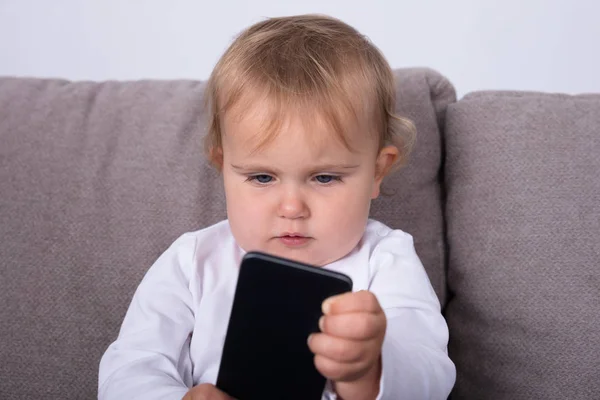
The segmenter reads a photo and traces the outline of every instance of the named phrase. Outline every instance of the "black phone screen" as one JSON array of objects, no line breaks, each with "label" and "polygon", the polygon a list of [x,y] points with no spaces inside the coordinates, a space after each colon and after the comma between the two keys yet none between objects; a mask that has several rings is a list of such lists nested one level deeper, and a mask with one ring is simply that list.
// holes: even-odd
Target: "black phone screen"
[{"label": "black phone screen", "polygon": [[305,400],[320,399],[326,382],[325,378],[316,370],[313,360],[314,356],[307,346],[307,339],[310,334],[318,331],[318,320],[322,316],[321,305],[326,298],[352,290],[352,280],[343,274],[256,252],[250,252],[245,255],[241,265],[216,386],[238,400],[272,399]]}]

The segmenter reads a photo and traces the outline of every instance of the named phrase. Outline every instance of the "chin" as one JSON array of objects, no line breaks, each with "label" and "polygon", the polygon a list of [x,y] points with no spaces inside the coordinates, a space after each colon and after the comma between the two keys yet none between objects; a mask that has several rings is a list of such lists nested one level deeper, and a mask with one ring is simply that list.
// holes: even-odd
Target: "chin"
[{"label": "chin", "polygon": [[282,257],[307,264],[318,267],[322,267],[326,265],[330,264],[344,257],[342,256],[316,256],[316,257],[308,252],[303,252],[300,250],[292,250],[280,255]]},{"label": "chin", "polygon": [[344,251],[343,254],[317,254],[310,246],[295,248],[282,246],[269,241],[261,246],[248,246],[248,250],[244,247],[244,250],[249,251],[253,250],[261,252],[303,263],[318,267],[321,267],[337,261],[347,255],[350,251]]}]

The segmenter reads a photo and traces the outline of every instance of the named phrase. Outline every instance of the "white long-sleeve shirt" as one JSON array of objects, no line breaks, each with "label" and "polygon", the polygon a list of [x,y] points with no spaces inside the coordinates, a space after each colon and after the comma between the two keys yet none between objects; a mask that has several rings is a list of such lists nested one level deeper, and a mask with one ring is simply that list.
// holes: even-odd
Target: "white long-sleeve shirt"
[{"label": "white long-sleeve shirt", "polygon": [[[141,399],[180,400],[191,387],[203,383],[216,383],[220,361],[237,281],[239,265],[245,252],[238,246],[226,220],[205,229],[182,235],[153,264],[136,290],[116,341],[109,346],[102,358],[99,371],[99,399]],[[375,294],[387,317],[387,327],[382,352],[383,369],[378,399],[395,400],[446,399],[455,381],[455,368],[447,354],[448,328],[441,314],[439,302],[414,248],[412,237],[399,230],[393,230],[377,221],[369,220],[363,237],[359,244],[348,256],[324,267],[351,276],[353,283],[353,291],[368,290]],[[324,398],[334,398],[326,389]]]}]

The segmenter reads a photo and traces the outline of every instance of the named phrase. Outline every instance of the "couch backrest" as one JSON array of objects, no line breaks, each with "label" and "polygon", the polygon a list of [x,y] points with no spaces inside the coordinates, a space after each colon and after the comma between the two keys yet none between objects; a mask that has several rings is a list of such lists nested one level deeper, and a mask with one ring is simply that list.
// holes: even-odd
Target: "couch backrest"
[{"label": "couch backrest", "polygon": [[452,397],[459,399],[596,399],[600,394],[600,95],[571,96],[554,94],[498,92],[482,92],[469,95],[448,108],[446,132],[446,180],[448,197],[446,211],[448,227],[449,259],[448,284],[452,297],[448,302],[446,314],[450,330],[450,356],[457,365],[457,383]]},{"label": "couch backrest", "polygon": [[[0,80],[0,305],[0,377],[0,398],[92,398],[96,396],[98,360],[110,342],[115,339],[131,297],[142,276],[159,254],[181,233],[206,226],[226,217],[220,178],[202,158],[201,141],[205,121],[202,115],[202,83],[189,81],[91,82],[6,78]],[[445,298],[444,245],[439,176],[441,161],[441,138],[439,129],[447,105],[454,100],[454,91],[449,82],[435,72],[424,69],[397,70],[399,113],[414,120],[420,133],[410,165],[385,183],[392,196],[375,201],[371,215],[415,235],[416,245],[441,300]]]}]

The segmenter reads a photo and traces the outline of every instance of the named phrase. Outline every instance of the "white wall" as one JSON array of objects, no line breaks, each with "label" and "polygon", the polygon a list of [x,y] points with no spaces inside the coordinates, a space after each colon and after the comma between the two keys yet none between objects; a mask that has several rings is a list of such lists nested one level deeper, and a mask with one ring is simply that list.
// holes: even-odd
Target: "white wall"
[{"label": "white wall", "polygon": [[190,78],[205,79],[219,56],[237,32],[264,17],[312,12],[326,13],[343,19],[370,37],[382,50],[393,67],[412,66],[427,66],[435,68],[451,79],[460,95],[473,90],[486,89],[512,89],[566,92],[600,92],[600,1],[594,0],[453,0],[298,0],[294,1],[268,0],[144,0],[0,0],[0,75],[62,77],[75,80],[88,79]]}]

